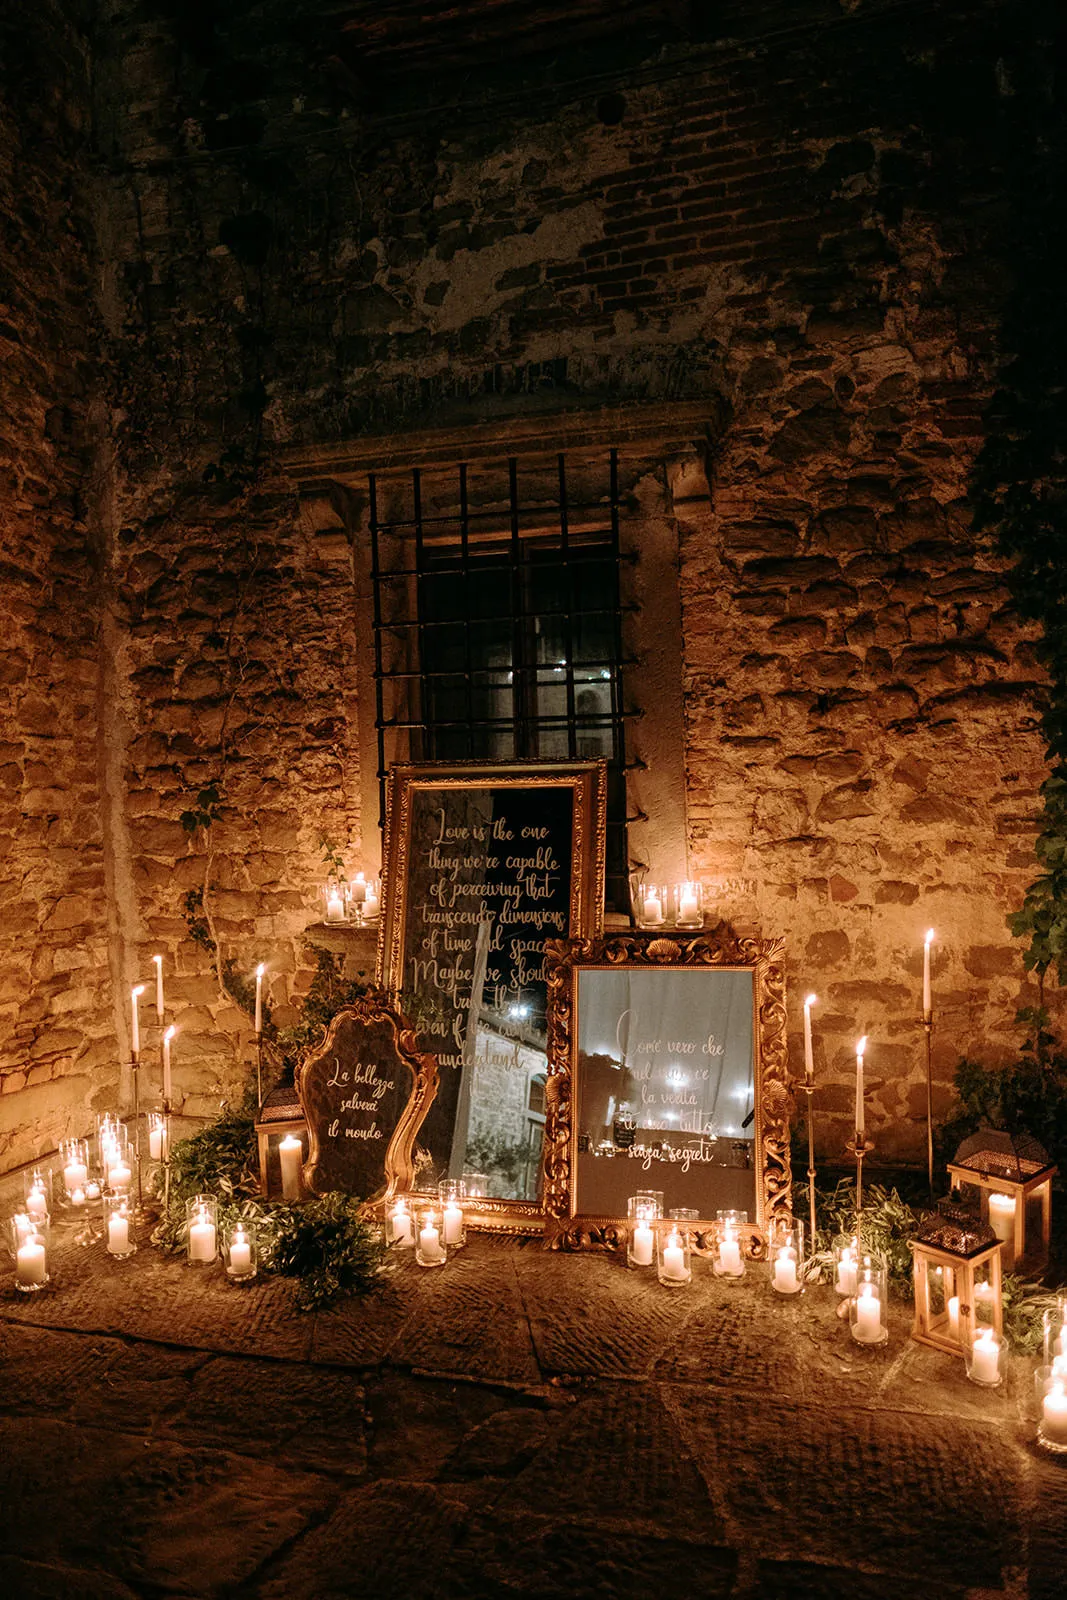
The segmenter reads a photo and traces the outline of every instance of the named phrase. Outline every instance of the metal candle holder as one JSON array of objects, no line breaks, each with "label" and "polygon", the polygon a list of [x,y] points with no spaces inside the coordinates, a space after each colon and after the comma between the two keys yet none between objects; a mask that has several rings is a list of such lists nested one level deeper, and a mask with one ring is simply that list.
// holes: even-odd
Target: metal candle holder
[{"label": "metal candle holder", "polygon": [[853,1155],[856,1161],[856,1234],[861,1243],[862,1183],[863,1161],[865,1156],[875,1148],[872,1142],[867,1140],[864,1131],[857,1129],[852,1139],[845,1147],[847,1152]]},{"label": "metal candle holder", "polygon": [[810,1231],[810,1249],[814,1252],[816,1233],[816,1194],[815,1185],[816,1173],[814,1157],[813,1118],[813,1095],[815,1086],[813,1080],[805,1079],[802,1087],[807,1097],[808,1169],[807,1170],[809,1197]]},{"label": "metal candle holder", "polygon": [[934,1160],[932,1070],[932,1036],[933,1018],[931,1013],[929,1017],[923,1017],[922,1022],[925,1033],[927,1106],[927,1148],[929,1192],[932,1200],[934,1193]]},{"label": "metal candle holder", "polygon": [[133,1216],[139,1220],[143,1213],[143,1199],[140,1114],[140,1093],[139,1088],[140,1068],[139,1053],[131,1053],[130,1065],[132,1077],[134,1137],[133,1146],[136,1171],[136,1204],[133,1210]]}]

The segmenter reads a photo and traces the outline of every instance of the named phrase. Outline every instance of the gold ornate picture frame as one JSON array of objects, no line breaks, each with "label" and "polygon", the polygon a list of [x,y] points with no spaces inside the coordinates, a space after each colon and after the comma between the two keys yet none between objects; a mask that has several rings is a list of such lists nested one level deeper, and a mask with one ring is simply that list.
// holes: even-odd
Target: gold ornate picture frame
[{"label": "gold ornate picture frame", "polygon": [[431,1188],[444,1176],[468,1178],[467,1225],[516,1233],[542,1233],[546,1222],[540,1131],[548,1073],[544,953],[550,938],[595,937],[601,930],[605,871],[606,763],[590,760],[569,762],[410,764],[393,767],[389,776],[377,982],[412,1021],[422,1050],[434,1053],[439,1065],[438,1088],[415,1150],[415,1188]]},{"label": "gold ornate picture frame", "polygon": [[[642,1114],[624,1118],[625,1128],[596,1146],[595,1134],[579,1127],[583,1089],[582,1072],[619,1075],[628,1051],[652,1050],[652,1044],[602,1037],[612,1029],[586,1022],[595,1013],[590,998],[583,1009],[582,981],[592,982],[585,995],[597,995],[595,974],[645,974],[634,987],[654,997],[659,986],[652,975],[698,974],[714,985],[720,974],[735,973],[751,975],[751,1159],[753,1178],[749,1250],[758,1255],[770,1220],[791,1210],[790,1122],[793,1106],[787,1062],[782,939],[742,938],[724,923],[716,929],[697,935],[627,934],[552,942],[546,959],[550,1017],[544,1196],[551,1218],[550,1241],[555,1248],[616,1248],[625,1244],[627,1233],[625,1202],[588,1209],[582,1189],[602,1195],[606,1189],[663,1189],[662,1173],[670,1171],[684,1140],[710,1168],[719,1129],[653,1136],[632,1134],[629,1125]],[[705,1024],[698,1012],[703,985],[692,977],[685,980],[686,1012],[656,1045],[658,1061],[667,1060],[670,1031],[686,1037],[679,1047],[678,1083],[686,1079],[685,1061],[701,1062],[681,1052],[702,1049],[695,1042]],[[714,1211],[688,1223],[697,1249],[706,1247],[714,1218]],[[641,1098],[653,1068],[637,1064],[627,1077]],[[600,1154],[613,1182],[588,1181],[592,1158]],[[618,992],[616,978],[599,986],[606,998]],[[633,1136],[639,1161],[627,1160],[626,1141]],[[713,1034],[703,1048],[719,1052]],[[681,1090],[677,1099],[696,1098]],[[579,1154],[586,1177],[579,1177]],[[676,1099],[656,1092],[655,1099]]]}]

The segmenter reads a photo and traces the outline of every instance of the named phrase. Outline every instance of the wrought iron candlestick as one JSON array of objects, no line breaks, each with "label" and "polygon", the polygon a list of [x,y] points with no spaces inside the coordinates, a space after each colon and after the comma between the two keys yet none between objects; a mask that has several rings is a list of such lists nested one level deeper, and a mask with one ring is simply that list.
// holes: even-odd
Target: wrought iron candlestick
[{"label": "wrought iron candlestick", "polygon": [[815,1184],[816,1172],[814,1158],[813,1119],[813,1110],[812,1099],[815,1085],[813,1080],[806,1078],[803,1087],[807,1100],[808,1166],[807,1171],[809,1194],[810,1234],[810,1249],[814,1252],[816,1232],[816,1201]]},{"label": "wrought iron candlestick", "polygon": [[932,1014],[923,1018],[923,1026],[925,1034],[927,1104],[927,1139],[928,1181],[931,1200],[934,1194],[934,1158],[933,1125],[932,1064],[932,1035],[933,1019]]},{"label": "wrought iron candlestick", "polygon": [[861,1242],[862,1183],[863,1158],[875,1148],[872,1142],[868,1141],[863,1130],[857,1129],[852,1139],[846,1146],[846,1151],[854,1156],[856,1163],[856,1229],[857,1239]]}]

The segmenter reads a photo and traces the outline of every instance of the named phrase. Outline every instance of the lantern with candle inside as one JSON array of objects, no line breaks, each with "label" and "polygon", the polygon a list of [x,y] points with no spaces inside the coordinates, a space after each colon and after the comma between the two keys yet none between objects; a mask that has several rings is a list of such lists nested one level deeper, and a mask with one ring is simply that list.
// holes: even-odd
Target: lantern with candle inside
[{"label": "lantern with candle inside", "polygon": [[299,1199],[302,1192],[301,1173],[308,1156],[308,1131],[305,1117],[294,1087],[290,1084],[277,1086],[266,1095],[255,1122],[258,1144],[261,1192],[265,1196],[280,1196],[286,1199]]},{"label": "lantern with candle inside", "polygon": [[655,1258],[655,1222],[663,1216],[664,1197],[662,1191],[639,1191],[627,1200],[628,1233],[627,1242],[627,1264],[633,1268],[653,1266]]},{"label": "lantern with candle inside", "polygon": [[673,921],[678,928],[693,929],[703,927],[702,885],[695,881],[686,881],[673,884],[671,902]]},{"label": "lantern with candle inside", "polygon": [[657,1275],[659,1282],[668,1287],[679,1287],[689,1284],[692,1278],[690,1252],[690,1238],[688,1226],[683,1222],[673,1219],[660,1219],[656,1225],[657,1251],[656,1255]]},{"label": "lantern with candle inside", "polygon": [[442,1241],[450,1249],[462,1248],[466,1244],[465,1222],[463,1208],[465,1193],[463,1182],[457,1179],[445,1179],[440,1182],[438,1188],[439,1205],[442,1215]]},{"label": "lantern with candle inside", "polygon": [[1004,1343],[994,1332],[993,1328],[987,1326],[977,1333],[964,1350],[966,1371],[968,1379],[981,1387],[995,1387],[1001,1383],[1004,1351]]},{"label": "lantern with candle inside", "polygon": [[744,1237],[748,1229],[747,1213],[739,1210],[726,1209],[717,1212],[712,1244],[712,1265],[715,1276],[727,1282],[739,1282],[745,1273],[745,1260],[743,1250]]},{"label": "lantern with candle inside", "polygon": [[773,1218],[768,1232],[767,1257],[770,1285],[775,1292],[784,1296],[796,1295],[803,1290],[805,1281],[804,1222],[787,1217]]},{"label": "lantern with candle inside", "polygon": [[428,1208],[417,1211],[415,1222],[415,1260],[420,1267],[432,1267],[443,1266],[447,1260],[447,1249],[442,1236],[442,1213],[440,1208]]},{"label": "lantern with candle inside", "polygon": [[1052,1181],[1058,1170],[1038,1141],[1024,1133],[1014,1135],[998,1130],[984,1130],[962,1142],[947,1169],[954,1184],[977,1188],[983,1222],[988,1222],[1002,1243],[1003,1266],[1008,1272],[1022,1267],[1034,1274],[1047,1265],[1049,1253]]},{"label": "lantern with candle inside", "polygon": [[1002,1326],[1001,1254],[999,1241],[991,1228],[983,1222],[978,1212],[955,1200],[942,1200],[933,1214],[925,1219],[910,1243],[913,1256],[914,1319],[911,1336],[917,1341],[954,1354],[966,1353],[976,1334],[988,1327],[999,1340]]},{"label": "lantern with candle inside", "polygon": [[414,1220],[409,1201],[404,1197],[396,1197],[389,1204],[386,1211],[385,1228],[386,1242],[401,1249],[413,1248],[415,1243],[414,1228]]},{"label": "lantern with candle inside", "polygon": [[51,1169],[36,1166],[24,1176],[24,1201],[23,1210],[35,1221],[43,1221],[49,1217],[52,1185]]},{"label": "lantern with candle inside", "polygon": [[71,1138],[60,1142],[60,1159],[64,1188],[68,1199],[72,1199],[75,1193],[80,1191],[82,1196],[80,1203],[84,1203],[84,1193],[89,1174],[89,1152],[87,1140]]},{"label": "lantern with candle inside", "polygon": [[888,1296],[888,1282],[887,1265],[884,1257],[876,1253],[861,1253],[858,1265],[856,1294],[848,1301],[850,1330],[853,1339],[862,1344],[873,1345],[884,1343],[888,1338],[887,1312]]},{"label": "lantern with candle inside", "polygon": [[666,886],[654,884],[641,877],[636,876],[631,879],[631,899],[634,921],[638,928],[660,928],[667,922],[670,907],[669,892]]},{"label": "lantern with candle inside", "polygon": [[150,1159],[155,1162],[161,1163],[167,1159],[167,1120],[164,1114],[159,1112],[153,1112],[148,1115],[149,1149]]},{"label": "lantern with candle inside", "polygon": [[222,1253],[227,1277],[234,1283],[248,1283],[256,1276],[258,1260],[256,1228],[252,1222],[242,1219],[222,1228]]},{"label": "lantern with candle inside", "polygon": [[7,1245],[14,1266],[16,1289],[22,1293],[34,1293],[45,1287],[49,1281],[48,1261],[50,1229],[50,1221],[47,1215],[41,1218],[33,1218],[22,1211],[10,1219],[6,1232]]},{"label": "lantern with candle inside", "polygon": [[215,1196],[208,1194],[198,1194],[186,1201],[186,1220],[187,1264],[198,1267],[210,1265],[216,1260],[218,1252],[218,1233],[217,1202]]},{"label": "lantern with candle inside", "polygon": [[132,1237],[132,1220],[130,1214],[130,1202],[127,1195],[108,1191],[103,1197],[104,1239],[108,1253],[116,1259],[124,1260],[135,1254],[136,1246]]},{"label": "lantern with candle inside", "polygon": [[855,1294],[858,1277],[858,1259],[859,1253],[857,1235],[837,1235],[832,1242],[833,1270],[833,1288],[839,1296],[850,1298]]}]

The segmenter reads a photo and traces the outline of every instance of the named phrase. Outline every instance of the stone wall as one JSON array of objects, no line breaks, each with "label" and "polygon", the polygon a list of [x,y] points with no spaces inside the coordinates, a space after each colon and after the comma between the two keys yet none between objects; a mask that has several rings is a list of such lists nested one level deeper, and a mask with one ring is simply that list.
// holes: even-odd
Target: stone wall
[{"label": "stone wall", "polygon": [[83,157],[90,124],[89,79],[84,41],[61,5],[46,2],[0,25],[0,615],[4,625],[0,661],[0,834],[0,1167],[6,1168],[87,1125],[93,1092],[115,1075],[101,812],[97,778],[97,561],[87,530],[90,508],[91,299],[83,239],[86,204]]},{"label": "stone wall", "polygon": [[[1032,700],[1041,679],[989,545],[972,530],[966,488],[997,363],[1011,197],[997,184],[999,143],[1012,135],[1012,6],[980,3],[930,10],[893,2],[742,6],[685,38],[606,40],[577,82],[566,56],[449,79],[428,67],[364,82],[320,30],[282,32],[272,4],[231,7],[225,18],[113,0],[98,59],[96,220],[105,354],[117,378],[112,701],[129,857],[129,895],[119,896],[124,976],[162,948],[182,1031],[176,1076],[194,1109],[208,1105],[240,1076],[249,1034],[190,931],[185,897],[203,884],[218,950],[244,973],[266,958],[281,1022],[308,978],[299,932],[311,918],[324,836],[357,861],[376,823],[362,809],[356,658],[370,619],[353,601],[350,499],[340,492],[303,521],[283,467],[286,449],[367,434],[629,401],[706,402],[707,475],[662,472],[679,524],[691,871],[714,881],[719,909],[787,937],[791,1026],[808,989],[817,991],[823,1141],[836,1149],[848,1124],[848,1072],[855,1035],[870,1033],[871,1119],[881,1154],[918,1147],[919,1093],[918,974],[924,928],[936,926],[937,1062],[942,1087],[963,1050],[997,1059],[1008,1052],[1023,973],[1003,924],[1031,875],[1034,794],[1044,771]],[[179,820],[200,787],[220,783],[218,817],[195,837]]]}]

